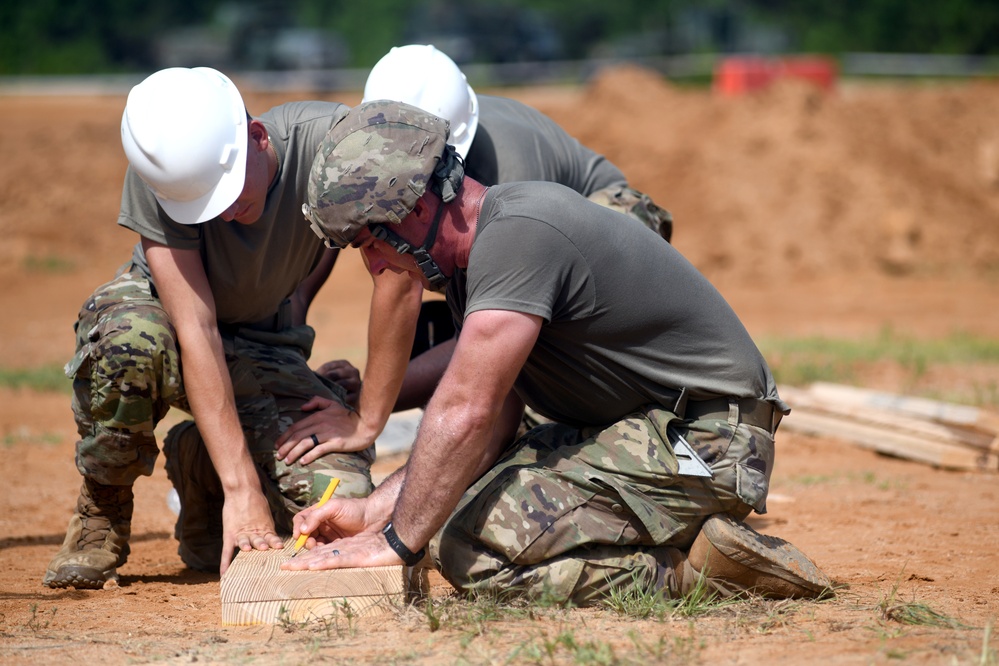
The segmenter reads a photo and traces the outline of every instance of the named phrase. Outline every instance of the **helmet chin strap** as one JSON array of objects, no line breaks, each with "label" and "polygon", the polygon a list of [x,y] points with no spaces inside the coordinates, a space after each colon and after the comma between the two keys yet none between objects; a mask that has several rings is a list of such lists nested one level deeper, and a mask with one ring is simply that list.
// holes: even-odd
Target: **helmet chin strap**
[{"label": "helmet chin strap", "polygon": [[411,244],[383,224],[372,225],[368,228],[374,237],[390,245],[400,254],[409,253],[413,256],[433,291],[440,292],[444,290],[449,280],[443,273],[430,255],[428,251],[435,241],[444,206],[443,200],[436,212],[427,236],[422,246],[414,249]]},{"label": "helmet chin strap", "polygon": [[442,198],[431,225],[427,236],[422,246],[415,249],[385,224],[370,225],[369,229],[374,237],[389,244],[400,254],[408,253],[413,255],[433,291],[440,292],[444,290],[450,278],[445,276],[428,252],[435,242],[441,217],[446,204],[456,199],[464,178],[464,162],[453,146],[448,144],[436,166],[430,180],[430,189]]}]

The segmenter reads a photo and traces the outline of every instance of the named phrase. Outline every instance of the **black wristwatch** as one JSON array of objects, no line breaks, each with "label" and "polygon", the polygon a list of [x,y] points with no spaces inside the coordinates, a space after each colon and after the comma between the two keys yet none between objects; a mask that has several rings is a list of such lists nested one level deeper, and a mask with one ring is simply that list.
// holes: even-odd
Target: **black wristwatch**
[{"label": "black wristwatch", "polygon": [[393,525],[390,521],[382,531],[389,545],[404,562],[408,566],[414,566],[423,559],[426,550],[422,547],[418,552],[414,553],[400,540],[394,529]]}]

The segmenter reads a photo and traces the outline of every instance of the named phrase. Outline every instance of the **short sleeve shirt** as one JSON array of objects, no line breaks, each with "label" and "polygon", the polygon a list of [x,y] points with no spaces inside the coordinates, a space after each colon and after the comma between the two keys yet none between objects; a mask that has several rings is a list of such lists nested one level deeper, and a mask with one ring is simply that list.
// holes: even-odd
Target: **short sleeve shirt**
[{"label": "short sleeve shirt", "polygon": [[467,268],[456,271],[446,293],[456,322],[479,310],[500,309],[537,315],[544,320],[539,337],[513,387],[526,404],[551,419],[576,426],[609,424],[650,403],[672,408],[680,391],[686,389],[691,400],[726,396],[759,398],[781,405],[770,370],[742,323],[718,291],[672,246],[636,220],[604,208],[559,185],[535,182],[499,185],[490,189],[484,200]]},{"label": "short sleeve shirt", "polygon": [[[325,249],[321,241],[304,221],[300,206],[306,201],[309,172],[318,147],[331,125],[347,113],[348,107],[337,103],[319,102],[298,102],[278,106],[260,116],[278,157],[278,172],[267,194],[264,210],[257,223],[246,225],[217,218],[201,224],[187,225],[176,223],[166,215],[150,191],[131,168],[127,171],[118,223],[154,241],[179,249],[196,249],[200,251],[214,298],[218,320],[225,323],[245,323],[259,321],[274,314],[280,305],[316,266]],[[141,245],[136,244],[132,260],[149,276],[149,271]]]},{"label": "short sleeve shirt", "polygon": [[479,125],[466,159],[466,174],[485,185],[523,181],[543,181],[560,183],[586,196],[611,185],[624,185],[626,181],[624,174],[606,158],[583,145],[550,118],[534,108],[508,98],[479,95]]}]

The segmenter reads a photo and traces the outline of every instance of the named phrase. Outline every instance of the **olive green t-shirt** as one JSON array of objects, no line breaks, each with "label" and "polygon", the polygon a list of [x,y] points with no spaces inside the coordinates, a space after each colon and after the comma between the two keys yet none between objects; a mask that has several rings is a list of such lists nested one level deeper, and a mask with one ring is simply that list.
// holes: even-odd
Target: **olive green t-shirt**
[{"label": "olive green t-shirt", "polygon": [[[214,297],[218,321],[231,324],[256,322],[274,314],[280,305],[316,266],[326,247],[304,221],[301,206],[307,199],[307,184],[312,163],[320,143],[333,123],[346,114],[348,107],[337,103],[319,102],[297,102],[277,106],[258,118],[265,124],[279,160],[277,176],[268,191],[262,217],[251,226],[216,218],[201,224],[187,225],[176,223],[166,215],[148,188],[130,167],[126,175],[118,223],[154,241],[179,249],[199,249]],[[149,271],[141,245],[137,244],[133,252],[133,262],[149,276]]]},{"label": "olive green t-shirt", "polygon": [[480,95],[478,128],[465,161],[467,175],[485,185],[523,181],[540,181],[560,183],[586,196],[611,185],[622,185],[626,183],[625,175],[605,157],[584,146],[550,118],[534,108],[508,98]]},{"label": "olive green t-shirt", "polygon": [[760,398],[784,409],[769,368],[738,317],[717,290],[674,247],[639,222],[594,203],[558,184],[533,182],[492,186],[484,199],[467,269],[456,271],[447,289],[447,299],[458,324],[475,311],[494,309],[530,313],[544,319],[540,335],[513,387],[526,404],[550,419],[577,426],[610,424],[647,404],[673,408],[680,391],[685,388],[693,401],[723,396]]}]

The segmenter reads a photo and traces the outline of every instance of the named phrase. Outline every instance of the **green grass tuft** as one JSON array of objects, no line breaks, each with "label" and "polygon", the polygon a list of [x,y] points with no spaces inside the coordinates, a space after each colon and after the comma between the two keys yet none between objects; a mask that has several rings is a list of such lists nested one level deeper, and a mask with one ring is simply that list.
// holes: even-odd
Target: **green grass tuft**
[{"label": "green grass tuft", "polygon": [[13,369],[0,367],[0,388],[20,389],[24,388],[42,392],[57,392],[70,393],[72,389],[72,381],[65,376],[62,365],[46,365],[33,368]]}]

